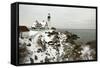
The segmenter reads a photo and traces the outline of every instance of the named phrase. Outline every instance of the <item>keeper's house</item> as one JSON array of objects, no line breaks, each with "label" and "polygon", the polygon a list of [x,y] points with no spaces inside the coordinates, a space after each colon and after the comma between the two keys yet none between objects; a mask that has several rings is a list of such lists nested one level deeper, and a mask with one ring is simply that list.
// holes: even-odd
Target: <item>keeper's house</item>
[{"label": "keeper's house", "polygon": [[23,38],[27,38],[29,35],[29,29],[25,26],[19,26],[19,30],[20,34],[19,32],[19,37]]}]

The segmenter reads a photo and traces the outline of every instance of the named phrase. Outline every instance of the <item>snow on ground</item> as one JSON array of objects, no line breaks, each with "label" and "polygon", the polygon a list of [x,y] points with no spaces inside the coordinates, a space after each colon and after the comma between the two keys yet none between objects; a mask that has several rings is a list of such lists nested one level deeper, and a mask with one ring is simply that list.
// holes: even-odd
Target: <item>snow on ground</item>
[{"label": "snow on ground", "polygon": [[91,54],[95,52],[92,48],[91,50],[89,45],[87,45],[83,47],[82,45],[83,50],[81,51],[82,53],[81,57],[85,60],[92,60],[93,58],[93,56]]},{"label": "snow on ground", "polygon": [[[57,32],[53,30],[36,31],[34,31],[30,30],[29,35],[29,37],[27,38],[22,39],[20,36],[19,41],[20,44],[19,47],[26,46],[27,52],[27,56],[25,56],[25,60],[24,58],[22,63],[21,61],[22,65],[24,63],[39,63],[54,62],[60,62],[70,60],[69,58],[70,58],[69,56],[68,58],[66,57],[65,59],[65,55],[67,55],[65,51],[65,50],[67,51],[71,51],[67,54],[75,54],[73,53],[71,53],[72,50],[74,50],[74,46],[77,44],[72,44],[69,42],[65,42],[68,38],[66,34],[59,32]],[[82,47],[83,50],[80,52],[82,53],[81,58],[84,60],[93,59],[91,56],[91,52],[93,52],[93,50],[91,50],[89,46]],[[71,60],[74,60],[74,58],[72,58],[74,55],[72,56],[70,55],[71,57]],[[87,56],[88,54],[88,58]],[[66,46],[66,49],[65,48]]]}]

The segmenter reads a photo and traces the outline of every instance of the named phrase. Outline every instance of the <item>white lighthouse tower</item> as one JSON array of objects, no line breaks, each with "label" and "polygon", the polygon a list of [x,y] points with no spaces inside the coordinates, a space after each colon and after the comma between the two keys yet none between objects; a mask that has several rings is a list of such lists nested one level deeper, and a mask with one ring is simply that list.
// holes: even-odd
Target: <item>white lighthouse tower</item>
[{"label": "white lighthouse tower", "polygon": [[50,30],[51,27],[51,17],[50,13],[48,13],[47,20],[48,26]]}]

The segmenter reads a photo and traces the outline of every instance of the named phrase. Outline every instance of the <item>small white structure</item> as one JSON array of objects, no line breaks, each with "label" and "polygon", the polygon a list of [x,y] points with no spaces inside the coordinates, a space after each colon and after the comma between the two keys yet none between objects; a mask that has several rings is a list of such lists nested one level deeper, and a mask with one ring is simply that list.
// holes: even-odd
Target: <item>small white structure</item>
[{"label": "small white structure", "polygon": [[33,24],[32,27],[32,29],[48,29],[48,23],[47,22],[43,20],[44,21],[40,22],[36,20]]},{"label": "small white structure", "polygon": [[45,20],[39,22],[37,19],[34,23],[33,21],[32,29],[50,29],[51,27],[50,23],[51,25],[51,17],[49,12],[48,14],[46,22]]}]

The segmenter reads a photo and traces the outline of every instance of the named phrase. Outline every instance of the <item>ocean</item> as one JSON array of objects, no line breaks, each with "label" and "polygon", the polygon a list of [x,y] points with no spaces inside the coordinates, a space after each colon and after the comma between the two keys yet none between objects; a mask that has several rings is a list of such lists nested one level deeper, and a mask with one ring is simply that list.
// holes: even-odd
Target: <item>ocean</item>
[{"label": "ocean", "polygon": [[96,29],[57,29],[57,31],[62,31],[60,32],[68,31],[77,35],[80,37],[77,41],[79,42],[86,43],[90,41],[96,40]]}]

